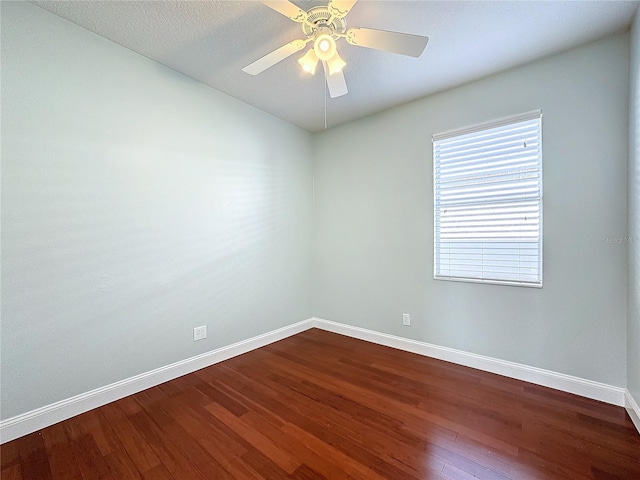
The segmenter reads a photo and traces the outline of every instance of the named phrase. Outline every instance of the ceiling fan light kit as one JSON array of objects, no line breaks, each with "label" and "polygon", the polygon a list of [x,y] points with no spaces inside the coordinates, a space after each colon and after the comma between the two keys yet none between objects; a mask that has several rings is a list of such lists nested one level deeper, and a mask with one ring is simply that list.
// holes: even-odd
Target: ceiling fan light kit
[{"label": "ceiling fan light kit", "polygon": [[298,60],[298,62],[302,67],[304,71],[313,75],[315,72],[319,59],[316,54],[314,49],[309,49],[305,55]]},{"label": "ceiling fan light kit", "polygon": [[314,42],[313,48],[317,57],[321,60],[326,61],[330,60],[336,53],[336,45],[335,41],[331,35],[325,33],[318,35]]},{"label": "ceiling fan light kit", "polygon": [[308,43],[313,42],[313,47],[302,57],[298,61],[304,71],[311,74],[315,74],[318,62],[322,61],[330,97],[335,98],[348,93],[344,76],[343,69],[347,64],[340,56],[337,50],[336,41],[343,37],[350,45],[358,46],[416,57],[420,56],[427,45],[428,37],[403,33],[363,28],[354,28],[347,30],[345,17],[358,0],[329,0],[327,6],[313,7],[306,12],[288,0],[263,0],[262,3],[293,21],[301,24],[302,32],[307,38],[303,40],[295,40],[275,50],[243,68],[244,72],[255,75],[260,73],[295,53],[305,48]]},{"label": "ceiling fan light kit", "polygon": [[346,66],[346,62],[341,58],[337,52],[336,52],[331,59],[327,60],[327,62],[329,69],[329,75],[333,75],[339,72]]}]

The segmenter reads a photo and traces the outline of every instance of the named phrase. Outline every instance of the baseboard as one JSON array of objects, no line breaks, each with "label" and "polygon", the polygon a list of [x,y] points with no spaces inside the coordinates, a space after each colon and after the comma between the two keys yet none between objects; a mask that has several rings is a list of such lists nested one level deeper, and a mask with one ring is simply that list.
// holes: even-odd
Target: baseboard
[{"label": "baseboard", "polygon": [[548,387],[619,406],[625,406],[625,389],[577,377],[516,363],[422,342],[317,318],[313,318],[314,327],[355,338],[454,363]]},{"label": "baseboard", "polygon": [[490,372],[598,400],[619,406],[625,406],[635,426],[640,433],[640,408],[629,392],[621,388],[568,375],[462,351],[317,318],[311,318],[279,329],[174,363],[25,413],[0,422],[0,444],[15,439],[132,394],[280,340],[314,327],[351,337]]},{"label": "baseboard", "polygon": [[636,401],[627,389],[625,392],[625,406],[628,413],[632,421],[639,433],[640,433],[640,407]]},{"label": "baseboard", "polygon": [[283,339],[313,327],[313,319],[308,319],[297,323],[223,347],[156,369],[123,380],[25,413],[0,422],[0,444],[28,434],[119,399],[203,368]]}]

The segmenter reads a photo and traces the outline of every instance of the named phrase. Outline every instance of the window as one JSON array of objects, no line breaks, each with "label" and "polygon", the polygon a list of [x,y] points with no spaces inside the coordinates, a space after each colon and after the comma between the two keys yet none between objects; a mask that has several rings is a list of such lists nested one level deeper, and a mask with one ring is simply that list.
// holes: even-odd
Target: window
[{"label": "window", "polygon": [[535,111],[524,115],[434,136],[434,278],[439,279],[542,287],[542,176],[541,111]]}]

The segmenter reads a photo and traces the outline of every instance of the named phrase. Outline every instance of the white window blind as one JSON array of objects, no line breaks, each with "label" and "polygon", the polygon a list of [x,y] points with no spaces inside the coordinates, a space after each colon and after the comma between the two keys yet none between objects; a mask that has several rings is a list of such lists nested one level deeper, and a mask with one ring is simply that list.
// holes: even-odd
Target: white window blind
[{"label": "white window blind", "polygon": [[542,184],[541,111],[536,111],[516,117],[433,136],[434,160],[434,277],[439,279],[508,284],[540,287],[542,283]]}]

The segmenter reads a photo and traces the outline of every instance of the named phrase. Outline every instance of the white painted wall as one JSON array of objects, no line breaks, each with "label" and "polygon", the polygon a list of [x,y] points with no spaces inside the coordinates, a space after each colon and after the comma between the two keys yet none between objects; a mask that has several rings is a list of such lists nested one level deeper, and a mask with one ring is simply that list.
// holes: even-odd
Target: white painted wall
[{"label": "white painted wall", "polygon": [[[621,34],[324,132],[315,137],[315,186],[316,244],[313,316],[619,386],[626,386],[626,244],[605,242],[604,238],[623,239],[626,234],[629,36]],[[544,284],[543,289],[433,281],[433,202],[431,138],[433,134],[540,108],[543,112],[544,233]],[[401,313],[412,313],[412,327],[402,327]]]},{"label": "white painted wall", "polygon": [[637,10],[631,33],[631,62],[629,116],[629,175],[628,220],[629,238],[628,249],[628,316],[627,339],[628,357],[627,388],[639,406],[640,404],[640,9]]},{"label": "white painted wall", "polygon": [[[28,3],[2,2],[2,319],[1,330],[2,420],[7,418],[176,361],[311,317],[312,141],[309,134],[93,34]],[[192,327],[208,324],[208,339],[193,343]]]}]

